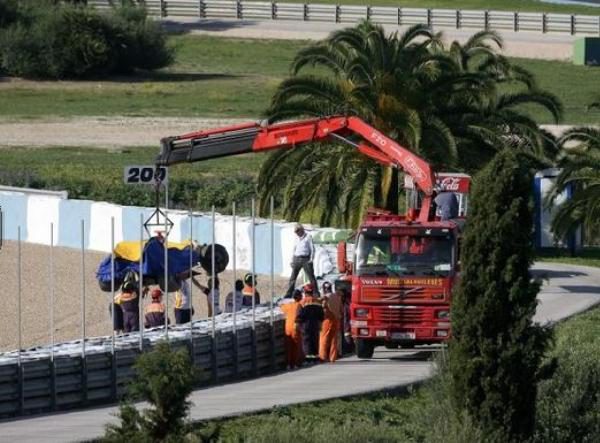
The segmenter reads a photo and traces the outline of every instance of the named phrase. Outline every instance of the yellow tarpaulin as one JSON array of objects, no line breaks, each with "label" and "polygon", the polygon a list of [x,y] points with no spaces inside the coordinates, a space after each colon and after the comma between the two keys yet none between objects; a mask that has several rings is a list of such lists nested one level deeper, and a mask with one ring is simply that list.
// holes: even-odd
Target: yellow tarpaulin
[{"label": "yellow tarpaulin", "polygon": [[[146,242],[141,243],[138,241],[122,241],[117,244],[114,250],[115,256],[122,259],[130,261],[137,262],[140,260],[141,250],[142,250],[141,245],[145,246]],[[182,250],[189,246],[192,243],[189,239],[184,242],[168,242],[168,248]]]}]

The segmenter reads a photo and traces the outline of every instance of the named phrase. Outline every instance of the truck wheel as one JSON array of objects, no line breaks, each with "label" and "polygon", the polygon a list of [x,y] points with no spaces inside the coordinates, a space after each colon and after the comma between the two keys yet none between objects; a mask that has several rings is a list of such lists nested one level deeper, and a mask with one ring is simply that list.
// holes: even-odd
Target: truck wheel
[{"label": "truck wheel", "polygon": [[372,357],[374,352],[374,346],[372,342],[367,340],[361,339],[356,339],[356,354],[358,358],[364,359],[368,359]]}]

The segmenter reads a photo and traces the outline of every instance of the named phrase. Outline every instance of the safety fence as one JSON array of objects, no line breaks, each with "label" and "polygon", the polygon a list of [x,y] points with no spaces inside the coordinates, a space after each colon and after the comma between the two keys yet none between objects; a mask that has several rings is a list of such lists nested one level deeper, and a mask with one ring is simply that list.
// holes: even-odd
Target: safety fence
[{"label": "safety fence", "polygon": [[[235,297],[230,312],[200,318],[201,307],[208,303],[209,312],[219,313],[224,297],[210,297],[190,286],[190,307],[198,309],[191,322],[181,325],[171,325],[166,314],[163,327],[143,328],[144,307],[150,303],[143,295],[143,285],[159,283],[170,292],[173,265],[165,247],[163,259],[164,280],[149,281],[140,272],[138,284],[140,330],[124,334],[113,333],[102,337],[89,337],[88,330],[90,322],[103,323],[109,331],[115,316],[114,299],[121,284],[115,273],[116,251],[116,205],[101,218],[108,226],[89,224],[90,218],[80,218],[77,204],[94,202],[64,200],[55,196],[40,196],[11,192],[0,192],[0,201],[5,228],[10,235],[13,256],[3,265],[0,274],[13,277],[15,310],[16,350],[0,354],[0,418],[62,410],[113,402],[121,398],[134,374],[133,364],[137,355],[151,349],[159,341],[166,340],[174,345],[188,348],[196,366],[203,370],[202,385],[261,375],[284,367],[283,317],[276,305],[275,283],[276,239],[272,200],[270,220],[256,219],[255,200],[251,200],[252,216],[242,218],[239,226],[234,203],[229,223],[221,223],[228,231],[220,231],[221,238],[227,237],[232,290],[241,275],[239,254],[244,256],[245,269],[257,274],[257,263],[263,263],[262,271],[270,276],[261,288],[262,305],[252,296],[251,306],[236,306]],[[194,223],[195,213],[162,209],[151,228],[162,231],[163,244],[190,239],[206,238],[213,252],[217,244],[217,216],[213,209],[205,224]],[[91,264],[87,258],[87,246],[99,241],[95,236],[107,243],[103,249],[110,251],[110,284],[102,289],[108,295],[101,309],[87,307],[91,292],[100,290],[89,286],[89,276],[95,273],[98,263]],[[27,349],[24,345],[26,329],[23,319],[25,289],[27,285],[35,287],[36,327],[47,328],[48,344]],[[32,273],[23,260],[24,233],[49,247],[44,254],[48,270],[47,279]],[[127,212],[119,214],[121,224],[128,223],[138,232],[120,231],[127,241],[139,244],[140,252],[155,231],[147,230],[146,221],[152,220],[141,207],[134,216]],[[69,232],[69,246],[78,238],[79,267],[60,268],[55,257],[60,231],[57,224],[64,224],[63,229]],[[60,290],[69,301],[72,337],[79,337],[76,341],[60,342],[55,340],[58,328],[66,325],[57,321],[57,294]],[[216,263],[217,255],[212,253],[209,265],[199,260],[213,281],[226,265]],[[199,263],[193,263],[191,251],[184,267],[190,274]],[[58,276],[68,274],[68,289],[57,284]],[[172,313],[173,307],[168,295],[165,299],[165,313]],[[43,212],[46,218],[22,225],[30,216],[39,217]],[[249,241],[238,250],[239,231]],[[139,269],[144,269],[144,254],[139,253]],[[66,205],[67,215],[60,219],[61,205]],[[3,328],[11,328],[10,321],[3,320]],[[179,213],[172,226],[170,217]],[[259,225],[264,228],[259,239]],[[111,306],[112,313],[107,312],[107,305]]]},{"label": "safety fence", "polygon": [[[402,26],[406,25],[425,24],[434,28],[472,29],[479,30],[487,29],[496,30],[541,32],[542,33],[567,33],[573,35],[600,35],[600,16],[535,12],[520,12],[485,10],[462,10],[414,8],[306,3],[287,3],[233,0],[137,0],[139,4],[144,4],[152,15],[163,17],[189,17],[251,20],[284,20],[341,23],[355,23],[365,19],[378,23]],[[88,4],[100,8],[104,8],[121,4],[120,0],[88,0]]]},{"label": "safety fence", "polygon": [[[134,363],[139,355],[152,349],[158,341],[164,340],[164,333],[158,329],[147,333],[142,342],[137,341],[140,334],[136,333],[120,337],[111,347],[110,340],[103,338],[88,339],[77,342],[64,343],[28,351],[0,354],[0,418],[5,418],[78,408],[116,402],[126,394],[128,385],[135,376]],[[187,331],[182,327],[172,327],[170,342],[173,348],[188,348],[194,366],[200,369],[199,386],[259,376],[276,371],[285,367],[283,319],[279,316],[271,323],[268,314],[263,307],[257,314],[258,320],[252,328],[248,313],[238,329],[233,330],[223,318],[219,320],[219,329],[213,334],[199,322],[194,322],[193,330]]]}]

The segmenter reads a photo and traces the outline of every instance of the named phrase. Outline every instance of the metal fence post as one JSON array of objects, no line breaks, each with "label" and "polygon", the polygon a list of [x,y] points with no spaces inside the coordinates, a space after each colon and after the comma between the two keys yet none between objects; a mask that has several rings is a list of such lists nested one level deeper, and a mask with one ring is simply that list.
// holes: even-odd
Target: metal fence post
[{"label": "metal fence post", "polygon": [[82,218],[81,223],[81,283],[82,311],[81,315],[82,325],[81,329],[82,331],[81,365],[82,375],[81,373],[82,387],[82,399],[83,405],[87,403],[88,396],[87,391],[87,375],[86,352],[86,291],[85,276],[86,278],[85,269],[85,222]]},{"label": "metal fence post", "polygon": [[193,267],[193,252],[194,248],[193,237],[193,213],[191,209],[189,211],[189,219],[190,227],[189,231],[190,239],[189,276],[188,282],[189,284],[189,298],[190,320],[190,343],[191,359],[194,364],[194,355],[193,332],[193,315],[194,311],[193,306],[193,287],[194,285],[192,281],[193,273],[192,269]]},{"label": "metal fence post", "polygon": [[216,241],[215,228],[216,224],[215,215],[215,207],[213,204],[212,209],[212,233],[211,256],[211,271],[212,287],[209,288],[211,296],[212,314],[212,323],[211,325],[213,338],[216,334],[216,320],[215,318],[217,314],[217,302],[216,291],[214,290],[216,286],[215,281],[216,277],[215,266],[215,249]]},{"label": "metal fence post", "polygon": [[370,20],[371,16],[371,7],[372,6],[368,5],[366,7],[366,19],[369,20]]},{"label": "metal fence post", "polygon": [[336,4],[335,7],[335,23],[339,23],[340,21],[340,6]]},{"label": "metal fence post", "polygon": [[275,294],[274,279],[274,262],[275,254],[274,241],[275,237],[274,232],[274,197],[271,195],[270,202],[270,327],[271,349],[271,367],[274,371],[276,367],[275,348],[274,314],[274,298]]},{"label": "metal fence post", "polygon": [[50,388],[51,406],[51,410],[56,410],[56,382],[54,352],[54,315],[55,289],[54,266],[54,224],[50,222],[50,250],[49,277],[50,305],[49,307],[50,317],[50,375],[51,383]]},{"label": "metal fence post", "polygon": [[456,29],[460,29],[461,27],[461,12],[460,10],[456,10]]},{"label": "metal fence post", "polygon": [[111,347],[111,355],[112,359],[111,374],[112,378],[111,385],[111,398],[116,401],[117,397],[117,362],[115,350],[115,329],[114,325],[115,319],[115,276],[115,256],[114,252],[115,244],[115,238],[114,215],[111,219],[111,305],[110,303],[111,311],[111,328],[112,332]]},{"label": "metal fence post", "polygon": [[241,0],[237,0],[236,5],[236,13],[237,19],[242,19],[243,17],[242,7],[242,3]]},{"label": "metal fence post", "polygon": [[431,9],[427,9],[426,12],[427,26],[430,27],[431,27],[432,23],[432,13]]},{"label": "metal fence post", "polygon": [[485,10],[487,11],[484,11],[484,29],[487,30],[489,29],[489,11]]},{"label": "metal fence post", "polygon": [[167,15],[166,3],[165,0],[160,0],[160,3],[161,17],[166,17]]},{"label": "metal fence post", "polygon": [[140,352],[143,352],[144,344],[143,346],[144,332],[144,318],[143,311],[144,313],[143,292],[143,268],[144,262],[143,258],[144,246],[144,218],[143,213],[140,213],[140,248],[139,271],[138,298],[138,320],[139,346]]},{"label": "metal fence post", "polygon": [[165,337],[168,343],[169,339],[169,289],[168,266],[168,239],[169,235],[168,226],[168,218],[167,211],[165,208],[165,234],[163,238],[164,258],[164,284],[165,306]]},{"label": "metal fence post", "polygon": [[24,411],[24,379],[21,350],[22,350],[22,311],[22,302],[21,298],[22,294],[22,262],[21,239],[21,228],[19,225],[17,228],[17,293],[18,339],[17,364],[18,362],[19,404],[19,409],[21,416]]},{"label": "metal fence post", "polygon": [[276,2],[272,2],[271,5],[271,18],[272,20],[276,20],[277,18],[277,4]]},{"label": "metal fence post", "polygon": [[519,16],[518,12],[514,12],[513,17],[513,28],[514,32],[518,32],[519,30]]},{"label": "metal fence post", "polygon": [[542,33],[546,33],[547,31],[547,17],[546,13],[542,13]]},{"label": "metal fence post", "polygon": [[398,7],[397,10],[397,23],[400,27],[402,20],[402,8]]},{"label": "metal fence post", "polygon": [[256,281],[255,277],[256,271],[255,263],[256,259],[255,255],[256,251],[255,235],[256,227],[255,221],[256,215],[255,198],[252,198],[251,207],[251,217],[252,221],[251,234],[251,270],[253,283],[252,288],[252,365],[253,375],[258,375],[257,348],[256,318],[255,306],[256,308]]},{"label": "metal fence post", "polygon": [[238,308],[237,303],[237,292],[235,288],[235,284],[237,279],[236,246],[236,205],[234,201],[232,204],[232,255],[233,287],[233,301],[232,299],[233,307],[233,347],[234,369],[234,375],[237,376],[239,372],[239,366],[238,362],[239,358],[239,348],[237,330],[237,312]]},{"label": "metal fence post", "polygon": [[309,19],[309,7],[307,3],[304,3],[303,6],[303,21],[308,21]]},{"label": "metal fence post", "polygon": [[206,18],[205,4],[204,0],[199,0],[198,5],[198,14],[200,18]]},{"label": "metal fence post", "polygon": [[216,332],[216,320],[215,318],[217,314],[216,310],[217,306],[216,300],[217,298],[216,288],[215,255],[215,246],[216,242],[215,229],[216,224],[215,221],[215,207],[213,204],[212,209],[212,234],[211,257],[211,283],[209,286],[209,295],[212,308],[212,326],[211,324],[212,332],[212,371],[213,381],[218,380],[217,353],[218,355],[218,338]]},{"label": "metal fence post", "polygon": [[[570,18],[570,34],[573,35],[575,34],[575,15],[571,15]],[[599,16],[599,20],[600,22],[600,18]]]}]

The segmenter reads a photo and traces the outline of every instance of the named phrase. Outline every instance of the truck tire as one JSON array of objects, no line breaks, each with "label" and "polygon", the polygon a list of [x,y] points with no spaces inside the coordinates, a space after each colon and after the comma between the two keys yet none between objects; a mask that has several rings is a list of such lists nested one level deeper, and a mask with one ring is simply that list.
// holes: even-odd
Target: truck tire
[{"label": "truck tire", "polygon": [[363,359],[367,359],[372,358],[374,351],[374,346],[372,342],[368,340],[360,339],[356,339],[356,353],[357,357]]}]

